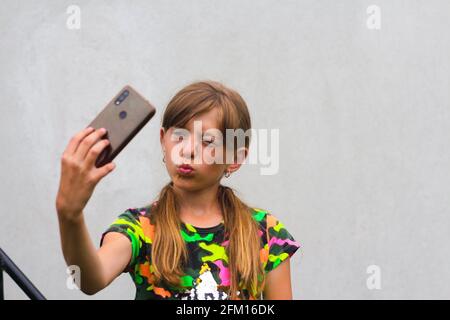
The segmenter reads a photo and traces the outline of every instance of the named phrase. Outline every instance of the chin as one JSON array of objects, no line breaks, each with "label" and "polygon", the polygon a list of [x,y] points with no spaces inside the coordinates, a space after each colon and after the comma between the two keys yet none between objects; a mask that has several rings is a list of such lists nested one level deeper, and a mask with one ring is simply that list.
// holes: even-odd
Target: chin
[{"label": "chin", "polygon": [[174,186],[175,186],[180,189],[187,191],[194,191],[198,190],[203,188],[202,187],[200,183],[191,177],[187,177],[176,174],[172,179]]}]

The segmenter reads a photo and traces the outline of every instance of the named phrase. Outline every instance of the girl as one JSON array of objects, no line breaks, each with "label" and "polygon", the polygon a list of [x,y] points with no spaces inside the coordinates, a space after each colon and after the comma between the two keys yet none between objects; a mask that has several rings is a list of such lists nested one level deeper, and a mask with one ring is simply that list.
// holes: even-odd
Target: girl
[{"label": "girl", "polygon": [[245,102],[237,92],[216,81],[202,81],[188,85],[176,94],[169,103],[163,116],[160,138],[166,168],[171,179],[155,199],[145,206],[129,208],[119,215],[103,234],[100,241],[100,248],[96,249],[88,234],[82,212],[96,185],[101,179],[114,169],[115,164],[111,163],[99,168],[95,168],[95,159],[107,144],[108,140],[100,140],[105,131],[85,129],[72,138],[62,157],[62,170],[60,186],[56,201],[63,254],[68,265],[79,265],[81,272],[80,289],[87,294],[93,294],[106,287],[123,272],[129,272],[136,286],[136,299],[292,299],[289,259],[300,246],[281,222],[266,210],[249,206],[237,197],[232,189],[220,183],[223,176],[228,177],[239,169],[249,150],[250,137],[244,137],[244,146],[240,148],[225,142],[225,129],[241,129],[245,132],[251,128],[250,116]]}]

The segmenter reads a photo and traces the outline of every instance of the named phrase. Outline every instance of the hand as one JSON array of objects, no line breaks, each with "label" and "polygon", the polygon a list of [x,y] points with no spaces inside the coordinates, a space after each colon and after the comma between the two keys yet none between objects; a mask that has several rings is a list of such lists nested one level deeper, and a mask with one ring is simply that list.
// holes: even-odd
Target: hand
[{"label": "hand", "polygon": [[91,128],[86,128],[72,137],[61,158],[61,175],[59,188],[56,200],[56,208],[59,215],[70,220],[75,220],[80,217],[98,182],[115,168],[115,164],[111,162],[99,168],[95,168],[95,161],[104,148],[109,145],[109,140],[100,138],[105,135],[106,131],[98,130]]}]

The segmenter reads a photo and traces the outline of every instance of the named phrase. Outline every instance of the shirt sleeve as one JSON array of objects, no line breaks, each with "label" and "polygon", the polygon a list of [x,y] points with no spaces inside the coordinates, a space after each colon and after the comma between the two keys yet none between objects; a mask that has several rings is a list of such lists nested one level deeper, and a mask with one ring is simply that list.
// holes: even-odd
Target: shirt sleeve
[{"label": "shirt sleeve", "polygon": [[279,221],[276,217],[269,213],[268,212],[266,223],[267,221],[266,229],[267,227],[268,247],[269,250],[268,255],[268,259],[267,263],[265,267],[265,271],[268,272],[274,269],[284,261],[289,258],[293,256],[296,251],[300,248],[300,244],[296,241],[286,228],[283,223]]},{"label": "shirt sleeve", "polygon": [[129,265],[122,271],[124,273],[129,272],[136,262],[136,259],[139,255],[142,245],[143,232],[141,224],[139,220],[139,211],[132,208],[129,208],[118,216],[109,226],[102,234],[100,242],[100,247],[102,246],[105,235],[110,232],[116,232],[120,233],[124,235],[129,239],[131,243],[132,255]]}]

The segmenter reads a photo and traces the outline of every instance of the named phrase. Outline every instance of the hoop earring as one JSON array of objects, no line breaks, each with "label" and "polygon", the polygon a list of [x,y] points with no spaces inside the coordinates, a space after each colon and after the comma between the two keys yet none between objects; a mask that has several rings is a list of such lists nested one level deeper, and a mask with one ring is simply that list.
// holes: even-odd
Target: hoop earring
[{"label": "hoop earring", "polygon": [[231,173],[232,172],[228,171],[225,173],[225,176],[226,178],[230,177]]}]

